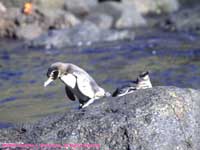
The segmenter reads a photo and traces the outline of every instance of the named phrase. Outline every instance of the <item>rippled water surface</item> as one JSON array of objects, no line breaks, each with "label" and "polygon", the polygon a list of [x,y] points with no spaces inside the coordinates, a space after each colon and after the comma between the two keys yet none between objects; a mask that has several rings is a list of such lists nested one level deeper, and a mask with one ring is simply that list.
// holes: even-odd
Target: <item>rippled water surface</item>
[{"label": "rippled water surface", "polygon": [[52,50],[36,49],[29,49],[22,46],[22,42],[3,39],[0,40],[0,123],[0,128],[11,125],[8,123],[17,123],[37,120],[41,117],[53,113],[59,113],[69,109],[78,107],[78,103],[74,103],[68,100],[65,94],[63,84],[59,81],[53,83],[48,88],[44,88],[43,84],[46,79],[46,72],[51,63],[58,61],[69,62],[73,63],[83,68],[90,73],[92,77],[96,79],[101,86],[111,92],[118,86],[127,82],[132,79],[133,79],[141,72],[147,70],[151,72],[150,76],[154,86],[162,85],[164,86],[171,85],[181,87],[200,88],[200,37],[186,33],[174,33],[156,32],[147,31],[146,33],[138,36],[135,41],[129,41],[109,43],[97,44],[89,47],[79,48],[51,49]]}]

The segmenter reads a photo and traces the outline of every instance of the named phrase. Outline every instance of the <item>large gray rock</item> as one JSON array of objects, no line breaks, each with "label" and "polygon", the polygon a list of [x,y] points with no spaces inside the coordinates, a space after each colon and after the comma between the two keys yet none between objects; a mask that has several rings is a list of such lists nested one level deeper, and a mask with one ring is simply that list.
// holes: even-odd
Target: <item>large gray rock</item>
[{"label": "large gray rock", "polygon": [[118,29],[128,28],[132,28],[140,26],[144,26],[146,25],[146,21],[144,17],[138,12],[134,4],[132,3],[129,4],[116,2],[110,2],[111,1],[107,2],[101,3],[95,7],[92,8],[91,13],[105,13],[113,17],[114,21],[114,27],[116,27]]},{"label": "large gray rock", "polygon": [[124,5],[122,6],[124,10],[123,10],[121,15],[116,21],[115,26],[117,29],[130,28],[145,26],[147,25],[147,23],[145,19],[137,10],[134,6],[135,5]]},{"label": "large gray rock", "polygon": [[91,8],[97,5],[98,4],[98,0],[65,0],[65,3],[64,8],[68,11],[69,11],[78,16],[82,16],[86,15],[90,12]]},{"label": "large gray rock", "polygon": [[161,13],[170,13],[178,10],[179,8],[179,1],[177,0],[123,0],[123,3],[128,4],[134,4],[138,11],[143,14],[154,13],[160,14]]},{"label": "large gray rock", "polygon": [[84,110],[68,110],[65,114],[50,116],[41,120],[38,123],[30,125],[25,125],[12,129],[6,129],[0,130],[0,143],[15,143],[56,143],[61,144],[84,143],[97,143],[101,145],[101,149],[106,150],[188,150],[199,150],[200,144],[200,91],[189,89],[183,89],[172,87],[156,87],[152,89],[139,90],[131,94],[122,97],[101,99],[97,101]]},{"label": "large gray rock", "polygon": [[[33,0],[34,5],[36,5],[42,9],[48,8],[49,9],[55,9],[62,8],[64,4],[64,0],[56,0],[58,1],[50,0]],[[30,0],[1,0],[5,5],[5,6],[9,8],[11,7],[15,7],[22,8],[24,3]]]},{"label": "large gray rock", "polygon": [[200,34],[200,16],[199,11],[200,13],[200,8],[198,5],[192,9],[184,9],[176,13],[172,14],[168,16],[162,21],[159,24],[162,28],[170,30],[183,31],[188,31]]},{"label": "large gray rock", "polygon": [[130,31],[121,31],[109,30],[105,30],[101,29],[94,24],[90,22],[84,22],[81,24],[79,24],[71,28],[64,29],[58,30],[54,30],[47,33],[38,38],[27,43],[29,47],[37,47],[54,48],[72,47],[75,46],[86,46],[96,42],[103,42],[120,40],[129,39],[133,39],[134,37],[134,32]]},{"label": "large gray rock", "polygon": [[90,14],[83,19],[91,22],[98,26],[99,28],[104,29],[108,29],[112,27],[113,23],[113,17],[104,13],[92,13]]},{"label": "large gray rock", "polygon": [[16,29],[16,33],[14,34],[16,34],[16,38],[21,39],[27,40],[31,40],[39,37],[43,32],[42,28],[37,24],[35,23],[36,24],[31,24],[23,25],[19,27]]},{"label": "large gray rock", "polygon": [[71,13],[60,9],[54,10],[53,11],[48,9],[38,9],[38,14],[44,18],[37,19],[41,22],[39,23],[47,27],[47,29],[49,28],[60,29],[74,26],[80,23],[80,21],[76,16]]}]

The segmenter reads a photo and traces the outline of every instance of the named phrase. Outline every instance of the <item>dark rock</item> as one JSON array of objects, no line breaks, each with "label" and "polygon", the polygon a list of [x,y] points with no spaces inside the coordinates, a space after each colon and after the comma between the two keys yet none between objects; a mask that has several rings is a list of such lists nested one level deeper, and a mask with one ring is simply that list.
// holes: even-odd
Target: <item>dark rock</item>
[{"label": "dark rock", "polygon": [[[199,138],[200,131],[199,126],[200,128],[200,92],[197,90],[187,89],[183,89],[172,87],[156,87],[151,89],[139,90],[126,96],[114,98],[106,98],[97,101],[84,110],[68,110],[65,114],[57,115],[53,115],[43,119],[37,123],[30,125],[24,125],[20,127],[0,130],[0,143],[50,143],[66,144],[77,143],[97,143],[101,145],[101,149],[106,150],[110,149],[115,150],[171,150],[175,149],[188,150],[198,150],[200,146],[200,136]],[[22,132],[21,128],[27,132]]]},{"label": "dark rock", "polygon": [[68,11],[69,11],[78,16],[83,16],[87,15],[90,11],[92,7],[96,6],[98,3],[98,1],[96,0],[65,0],[65,3],[64,8]]},{"label": "dark rock", "polygon": [[39,47],[52,48],[52,47],[56,48],[69,47],[78,46],[89,45],[95,42],[101,42],[112,41],[128,39],[133,39],[134,37],[134,33],[129,31],[122,31],[102,30],[95,25],[95,24],[88,22],[84,22],[81,24],[79,24],[71,28],[64,29],[60,30],[53,30],[42,36],[38,38],[27,43],[29,47]]},{"label": "dark rock", "polygon": [[92,13],[90,14],[85,18],[84,19],[91,22],[95,24],[100,28],[103,29],[107,29],[111,28],[113,24],[113,20],[112,16],[110,16],[104,13]]}]

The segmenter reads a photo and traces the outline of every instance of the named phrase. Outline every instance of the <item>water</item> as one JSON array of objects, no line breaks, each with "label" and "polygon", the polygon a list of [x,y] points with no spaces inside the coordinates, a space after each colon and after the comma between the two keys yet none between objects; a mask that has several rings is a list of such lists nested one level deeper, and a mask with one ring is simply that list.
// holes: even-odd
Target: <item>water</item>
[{"label": "water", "polygon": [[165,86],[171,85],[181,87],[186,87],[200,89],[200,37],[198,36],[186,33],[169,33],[153,31],[149,30],[142,34],[138,34],[136,40],[132,41],[117,42],[100,44],[96,44],[90,47],[78,48],[53,49],[49,50],[39,49],[30,49],[23,47],[21,41],[15,41],[4,39],[0,40],[0,123],[0,128],[9,126],[12,123],[32,122],[42,117],[54,113],[61,113],[68,109],[73,109],[78,107],[78,103],[71,102],[65,95],[63,84],[58,80],[45,89],[43,86],[43,82],[47,79],[46,72],[51,63],[58,61],[68,62],[73,63],[87,70],[101,86],[111,92],[118,86],[127,82],[136,77],[141,72],[149,70],[151,79],[154,86],[160,85]]}]

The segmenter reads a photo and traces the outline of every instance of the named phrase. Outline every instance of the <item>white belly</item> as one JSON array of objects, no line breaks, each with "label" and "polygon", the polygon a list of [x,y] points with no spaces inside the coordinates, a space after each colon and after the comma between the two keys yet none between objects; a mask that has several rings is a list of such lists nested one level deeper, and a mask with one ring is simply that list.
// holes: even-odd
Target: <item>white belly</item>
[{"label": "white belly", "polygon": [[75,76],[71,74],[69,74],[62,76],[61,79],[64,83],[73,89],[75,88],[76,82],[76,77]]}]

